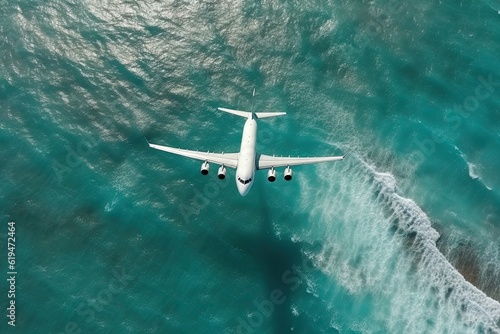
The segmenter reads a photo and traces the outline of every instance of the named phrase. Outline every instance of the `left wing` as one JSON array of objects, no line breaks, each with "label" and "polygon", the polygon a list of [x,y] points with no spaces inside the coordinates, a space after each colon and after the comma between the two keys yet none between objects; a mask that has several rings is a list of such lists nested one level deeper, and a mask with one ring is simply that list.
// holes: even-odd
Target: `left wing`
[{"label": "left wing", "polygon": [[341,156],[319,157],[308,157],[304,158],[298,157],[278,157],[266,155],[260,155],[258,159],[257,166],[258,169],[264,169],[274,167],[279,167],[310,164],[332,161],[342,160],[346,155]]},{"label": "left wing", "polygon": [[216,153],[202,152],[189,150],[158,145],[152,144],[148,142],[149,147],[159,150],[199,160],[218,164],[223,165],[227,167],[236,168],[238,159],[238,153]]}]

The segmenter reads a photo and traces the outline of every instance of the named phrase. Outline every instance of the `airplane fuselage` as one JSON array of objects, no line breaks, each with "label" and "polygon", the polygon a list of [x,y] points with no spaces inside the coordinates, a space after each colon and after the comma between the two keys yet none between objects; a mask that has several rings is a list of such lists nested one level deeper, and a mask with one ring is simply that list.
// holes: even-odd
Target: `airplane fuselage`
[{"label": "airplane fuselage", "polygon": [[239,193],[244,197],[249,191],[254,181],[256,166],[256,150],[257,128],[257,124],[256,120],[252,118],[248,118],[244,124],[241,144],[236,171],[236,182]]}]

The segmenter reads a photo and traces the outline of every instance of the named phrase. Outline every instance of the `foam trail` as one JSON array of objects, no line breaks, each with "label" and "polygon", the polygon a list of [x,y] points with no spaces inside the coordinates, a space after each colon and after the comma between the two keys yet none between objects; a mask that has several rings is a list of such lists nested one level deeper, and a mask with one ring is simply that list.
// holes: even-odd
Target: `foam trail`
[{"label": "foam trail", "polygon": [[483,168],[474,163],[468,161],[467,158],[464,153],[463,153],[456,147],[455,147],[460,153],[460,155],[465,162],[467,164],[469,177],[472,179],[477,180],[489,190],[491,191],[492,187],[488,186],[484,181],[480,174],[480,170]]},{"label": "foam trail", "polygon": [[499,15],[500,13],[500,2],[497,0],[485,0],[484,2],[491,8],[497,12]]},{"label": "foam trail", "polygon": [[[395,179],[391,174],[378,172],[366,163],[352,156],[350,163],[320,167],[320,178],[331,179],[331,175],[336,175],[326,191],[318,192],[312,212],[316,222],[314,228],[318,235],[308,234],[307,239],[323,239],[321,250],[304,251],[331,280],[332,284],[339,284],[358,300],[362,300],[364,296],[373,296],[373,313],[369,317],[350,315],[353,319],[348,326],[350,330],[355,329],[367,333],[379,330],[394,333],[445,333],[500,333],[500,304],[466,281],[438,250],[436,243],[440,236],[432,226],[430,219],[414,201],[398,194]],[[327,305],[333,304],[337,293],[325,286],[323,291],[316,291]],[[342,329],[340,313],[337,309],[331,326]],[[306,195],[310,189],[304,189]]]}]

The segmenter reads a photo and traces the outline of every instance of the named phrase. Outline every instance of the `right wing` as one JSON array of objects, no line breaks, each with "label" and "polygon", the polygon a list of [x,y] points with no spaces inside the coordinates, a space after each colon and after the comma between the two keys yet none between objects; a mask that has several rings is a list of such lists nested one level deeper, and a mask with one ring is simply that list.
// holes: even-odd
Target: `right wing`
[{"label": "right wing", "polygon": [[148,142],[149,147],[159,150],[191,158],[212,163],[223,165],[227,167],[236,168],[238,159],[238,153],[216,153],[202,152],[189,150],[158,145],[152,144]]},{"label": "right wing", "polygon": [[304,157],[306,158],[298,157],[278,157],[260,154],[257,165],[258,169],[265,169],[273,167],[281,167],[299,165],[311,164],[332,161],[342,160],[345,156],[315,157]]}]

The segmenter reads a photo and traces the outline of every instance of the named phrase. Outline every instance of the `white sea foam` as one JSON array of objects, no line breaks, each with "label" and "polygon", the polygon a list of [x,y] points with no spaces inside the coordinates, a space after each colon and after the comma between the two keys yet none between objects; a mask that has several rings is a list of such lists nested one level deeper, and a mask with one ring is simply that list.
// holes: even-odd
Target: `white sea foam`
[{"label": "white sea foam", "polygon": [[468,167],[469,171],[469,175],[472,179],[476,179],[480,176],[477,173],[476,169],[476,165],[475,165],[472,163],[467,162]]},{"label": "white sea foam", "polygon": [[[379,330],[395,333],[441,333],[445,332],[476,333],[480,331],[495,333],[500,332],[500,304],[469,283],[448,261],[435,245],[440,236],[432,226],[430,219],[414,201],[397,194],[397,182],[391,174],[379,172],[364,162],[352,157],[349,163],[320,167],[320,178],[327,179],[333,174],[338,177],[338,181],[333,181],[316,198],[311,212],[317,222],[314,227],[318,233],[307,237],[322,241],[322,249],[306,253],[326,275],[353,295],[361,298],[367,294],[375,296],[370,325],[361,318],[351,322],[367,333]],[[330,303],[329,298],[336,298],[336,294],[323,287],[317,292],[326,303]]]},{"label": "white sea foam", "polygon": [[465,155],[461,152],[461,156],[466,163],[467,163],[469,176],[473,179],[475,179],[482,183],[488,190],[492,190],[492,188],[486,184],[480,174],[481,168],[481,166],[477,164],[468,161]]}]

